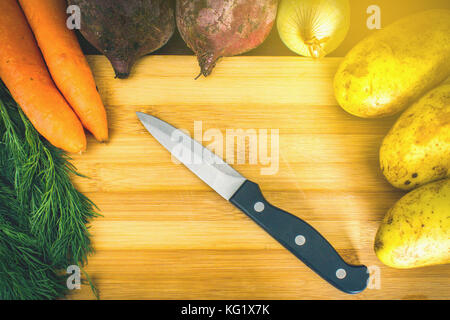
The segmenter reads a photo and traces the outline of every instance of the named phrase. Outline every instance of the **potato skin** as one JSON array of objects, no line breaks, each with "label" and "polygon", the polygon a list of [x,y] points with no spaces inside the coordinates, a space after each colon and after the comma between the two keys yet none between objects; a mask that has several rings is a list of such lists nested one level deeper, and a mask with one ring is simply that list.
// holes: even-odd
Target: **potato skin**
[{"label": "potato skin", "polygon": [[426,185],[411,192],[398,201],[386,215],[381,224],[376,235],[374,248],[377,256],[382,263],[394,268],[413,268],[425,266],[450,263],[450,179],[445,179]]},{"label": "potato skin", "polygon": [[450,177],[450,83],[446,83],[431,91],[404,112],[385,138],[380,149],[380,164],[382,172],[391,184],[400,189],[409,190],[433,181]]},{"label": "potato skin", "polygon": [[426,92],[435,87],[450,75],[450,10],[437,9],[422,12],[405,18],[381,30],[375,32],[352,49],[341,64],[336,74],[334,84],[336,98],[341,107],[348,112],[354,115],[365,118],[379,118],[393,115],[403,110]]}]

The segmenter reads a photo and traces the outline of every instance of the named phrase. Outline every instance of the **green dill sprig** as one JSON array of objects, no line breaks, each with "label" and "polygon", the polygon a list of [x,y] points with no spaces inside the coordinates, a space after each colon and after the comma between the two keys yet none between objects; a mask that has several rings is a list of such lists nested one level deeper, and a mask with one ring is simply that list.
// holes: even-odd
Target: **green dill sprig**
[{"label": "green dill sprig", "polygon": [[97,216],[95,204],[74,188],[69,176],[77,173],[64,152],[53,146],[40,136],[9,94],[8,90],[0,82],[0,255],[0,299],[48,299],[62,297],[67,289],[63,278],[58,271],[64,269],[73,264],[83,266],[87,261],[87,256],[93,252],[88,225],[91,219]]},{"label": "green dill sprig", "polygon": [[[0,298],[5,299],[50,299],[63,296],[68,290],[64,283],[62,276],[58,274],[53,266],[45,261],[44,254],[44,249],[30,232],[28,220],[20,208],[22,208],[14,193],[12,186],[0,179]],[[15,213],[14,217],[11,213]]]}]

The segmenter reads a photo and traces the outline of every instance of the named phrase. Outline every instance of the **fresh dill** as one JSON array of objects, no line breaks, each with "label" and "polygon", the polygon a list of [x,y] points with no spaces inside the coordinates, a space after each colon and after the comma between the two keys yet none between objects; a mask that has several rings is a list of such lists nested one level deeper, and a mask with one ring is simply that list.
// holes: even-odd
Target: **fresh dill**
[{"label": "fresh dill", "polygon": [[0,299],[51,299],[64,297],[67,292],[66,279],[62,272],[70,265],[86,265],[88,255],[93,252],[88,225],[91,219],[97,216],[95,205],[75,188],[70,179],[70,175],[78,174],[63,151],[53,146],[40,136],[12,98],[5,86],[0,81],[0,295]]}]

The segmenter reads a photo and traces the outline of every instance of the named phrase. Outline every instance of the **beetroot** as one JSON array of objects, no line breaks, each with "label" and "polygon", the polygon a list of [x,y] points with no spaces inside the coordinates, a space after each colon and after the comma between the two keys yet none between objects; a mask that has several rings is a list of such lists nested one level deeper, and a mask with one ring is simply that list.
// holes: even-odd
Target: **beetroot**
[{"label": "beetroot", "polygon": [[127,78],[133,65],[137,59],[158,49],[164,45],[174,33],[175,27],[174,7],[172,1],[162,0],[129,0],[125,1],[109,0],[69,0],[69,5],[79,5],[81,13],[81,32],[86,39],[110,60],[118,78]]},{"label": "beetroot", "polygon": [[220,57],[237,55],[248,51],[257,47],[266,39],[272,28],[276,17],[278,0],[177,0],[176,7],[176,19],[179,31],[185,42],[197,55],[201,69],[201,74],[208,77]]}]

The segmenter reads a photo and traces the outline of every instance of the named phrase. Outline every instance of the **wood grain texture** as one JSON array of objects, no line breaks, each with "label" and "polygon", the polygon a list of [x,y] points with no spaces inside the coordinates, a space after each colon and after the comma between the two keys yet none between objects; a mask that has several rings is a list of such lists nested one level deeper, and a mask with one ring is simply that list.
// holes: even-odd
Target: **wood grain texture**
[{"label": "wood grain texture", "polygon": [[[108,144],[98,144],[90,137],[87,153],[74,156],[73,164],[90,179],[74,177],[76,186],[98,205],[103,216],[95,220],[91,227],[96,254],[92,256],[86,269],[97,285],[102,299],[415,299],[450,299],[450,270],[448,265],[408,270],[395,270],[384,266],[377,260],[373,250],[373,241],[379,223],[386,212],[404,194],[389,185],[382,176],[378,164],[378,147],[395,119],[379,120],[363,120],[349,115],[337,106],[332,89],[332,78],[341,59],[330,58],[317,62],[295,57],[239,57],[223,59],[209,78],[194,81],[199,69],[194,57],[180,56],[151,56],[140,60],[129,80],[115,80],[113,70],[105,58],[90,55],[89,62],[94,72],[99,90],[107,106],[110,124],[111,138]],[[135,115],[136,111],[147,112],[193,133],[194,121],[202,121],[203,133],[215,128],[225,135],[227,129],[279,130],[279,169],[274,175],[263,175],[260,170],[268,164],[251,164],[247,161],[233,166],[248,178],[259,183],[270,202],[302,218],[319,230],[348,262],[365,264],[380,269],[380,289],[368,289],[355,297],[343,294],[323,281],[243,214],[212,191],[183,166],[172,162],[170,154],[144,130]],[[72,300],[94,298],[88,288],[84,287],[69,296]],[[248,156],[248,146],[244,152]]]}]

